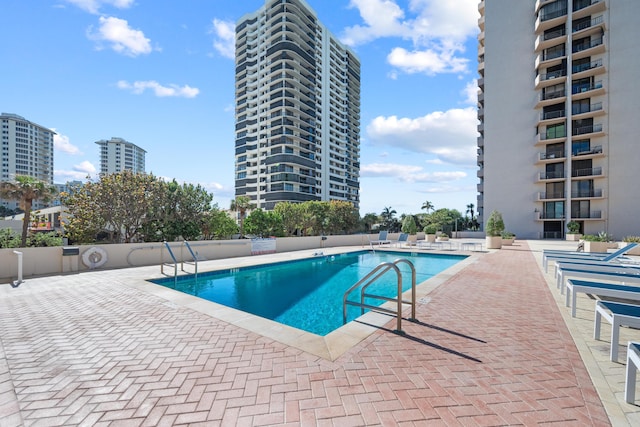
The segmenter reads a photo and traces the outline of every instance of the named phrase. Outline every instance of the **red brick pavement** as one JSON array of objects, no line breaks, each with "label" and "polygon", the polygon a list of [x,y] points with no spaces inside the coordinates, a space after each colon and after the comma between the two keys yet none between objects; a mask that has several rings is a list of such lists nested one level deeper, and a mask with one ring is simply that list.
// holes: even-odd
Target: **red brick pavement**
[{"label": "red brick pavement", "polygon": [[38,279],[0,299],[0,336],[24,425],[94,425],[98,426],[227,425],[301,425],[342,426],[379,425],[480,426],[553,424],[566,426],[611,425],[535,260],[524,243],[519,246],[487,254],[430,293],[431,302],[418,306],[418,323],[403,322],[406,336],[380,330],[332,363],[181,306],[177,306],[117,282],[65,286]]}]

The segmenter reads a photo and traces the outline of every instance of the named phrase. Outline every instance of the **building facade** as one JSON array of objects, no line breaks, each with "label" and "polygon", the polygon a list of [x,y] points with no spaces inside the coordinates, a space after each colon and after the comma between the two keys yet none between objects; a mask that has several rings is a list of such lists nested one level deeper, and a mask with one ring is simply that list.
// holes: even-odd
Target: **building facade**
[{"label": "building facade", "polygon": [[136,145],[121,138],[114,137],[109,140],[101,140],[96,142],[100,147],[100,173],[101,175],[121,172],[125,170],[129,170],[135,173],[145,173],[145,159],[146,151]]},{"label": "building facade", "polygon": [[[14,180],[17,175],[24,175],[36,178],[51,185],[53,184],[54,159],[54,138],[55,132],[45,127],[32,122],[16,114],[2,113],[0,117],[1,135],[0,144],[1,154],[0,181],[7,181]],[[13,200],[0,200],[0,204],[11,210],[18,208],[18,202]],[[33,208],[37,209],[47,206],[42,202],[34,201]]]},{"label": "building facade", "polygon": [[236,24],[236,55],[235,84],[236,93],[235,182],[235,195],[249,197],[257,207],[270,210],[280,201],[294,202],[338,200],[349,201],[359,208],[360,141],[360,63],[353,51],[340,43],[318,20],[314,12],[304,0],[267,0],[260,10],[242,17]]},{"label": "building facade", "polygon": [[578,221],[582,233],[595,234],[605,231],[619,240],[628,235],[640,235],[640,225],[636,214],[640,192],[635,173],[640,162],[640,145],[634,140],[640,129],[639,111],[640,85],[633,84],[640,68],[640,56],[635,54],[636,17],[640,15],[640,1],[618,0],[489,0],[480,2],[478,119],[479,211],[485,222],[491,211],[498,210],[503,214],[507,228],[522,238],[564,238],[568,221]]}]

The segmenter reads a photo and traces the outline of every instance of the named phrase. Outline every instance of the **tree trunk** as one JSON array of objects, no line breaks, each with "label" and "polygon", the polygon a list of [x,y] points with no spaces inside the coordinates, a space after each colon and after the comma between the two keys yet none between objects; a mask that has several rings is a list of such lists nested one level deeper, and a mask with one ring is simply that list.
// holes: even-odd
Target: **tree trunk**
[{"label": "tree trunk", "polygon": [[21,247],[26,247],[26,242],[30,220],[32,204],[32,200],[27,198],[24,202],[24,214],[22,230],[21,243]]}]

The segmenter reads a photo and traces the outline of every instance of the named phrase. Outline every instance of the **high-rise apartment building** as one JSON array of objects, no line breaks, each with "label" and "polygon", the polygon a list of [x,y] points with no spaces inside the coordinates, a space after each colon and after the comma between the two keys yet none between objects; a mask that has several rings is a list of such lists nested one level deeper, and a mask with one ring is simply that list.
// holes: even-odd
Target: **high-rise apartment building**
[{"label": "high-rise apartment building", "polygon": [[145,157],[146,151],[136,145],[121,138],[113,137],[109,140],[101,140],[96,142],[100,147],[100,175],[121,172],[125,170],[129,170],[135,173],[145,173]]},{"label": "high-rise apartment building", "polygon": [[507,229],[524,238],[563,238],[569,221],[578,221],[583,233],[593,234],[605,231],[619,240],[625,236],[640,234],[637,212],[640,198],[640,189],[636,173],[640,164],[640,145],[634,140],[640,131],[639,109],[640,85],[635,83],[640,65],[635,38],[640,0],[486,0],[479,3],[479,116],[478,161],[479,165],[478,206],[484,221],[493,209],[502,212]]},{"label": "high-rise apartment building", "polygon": [[304,0],[268,0],[258,11],[244,16],[236,24],[236,80],[235,195],[247,195],[257,207],[270,210],[280,201],[297,202],[320,200],[340,200],[352,202],[357,209],[359,204],[360,63],[353,51],[343,45],[319,22],[315,13]]},{"label": "high-rise apartment building", "polygon": [[[15,179],[16,175],[24,175],[33,177],[49,184],[53,184],[54,138],[55,132],[47,128],[32,122],[16,114],[2,113],[0,117],[1,134],[0,145],[0,157],[1,161],[0,174],[0,181],[7,181]],[[0,199],[0,203],[9,209],[15,209],[19,206],[17,201]],[[43,202],[34,201],[34,208],[41,208],[47,206]]]}]

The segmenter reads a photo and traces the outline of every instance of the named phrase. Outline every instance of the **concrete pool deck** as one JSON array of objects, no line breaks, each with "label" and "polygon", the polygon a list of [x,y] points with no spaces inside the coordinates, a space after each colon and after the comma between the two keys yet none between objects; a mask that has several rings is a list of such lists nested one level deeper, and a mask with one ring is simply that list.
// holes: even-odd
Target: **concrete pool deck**
[{"label": "concrete pool deck", "polygon": [[[0,425],[115,425],[453,425],[640,425],[640,407],[624,403],[624,363],[609,362],[609,329],[604,327],[601,341],[593,341],[594,300],[582,294],[578,299],[578,316],[572,319],[551,275],[541,269],[542,248],[573,249],[573,242],[517,241],[514,247],[476,254],[420,287],[416,322],[403,322],[404,335],[394,334],[395,320],[391,317],[381,329],[356,323],[354,330],[322,341],[236,312],[147,282],[148,278],[159,277],[159,266],[27,279],[17,288],[0,284]],[[308,256],[314,251],[201,262],[200,271]],[[639,330],[622,328],[620,361],[624,361],[627,339],[640,340]],[[328,254],[344,248],[322,249]]]}]

